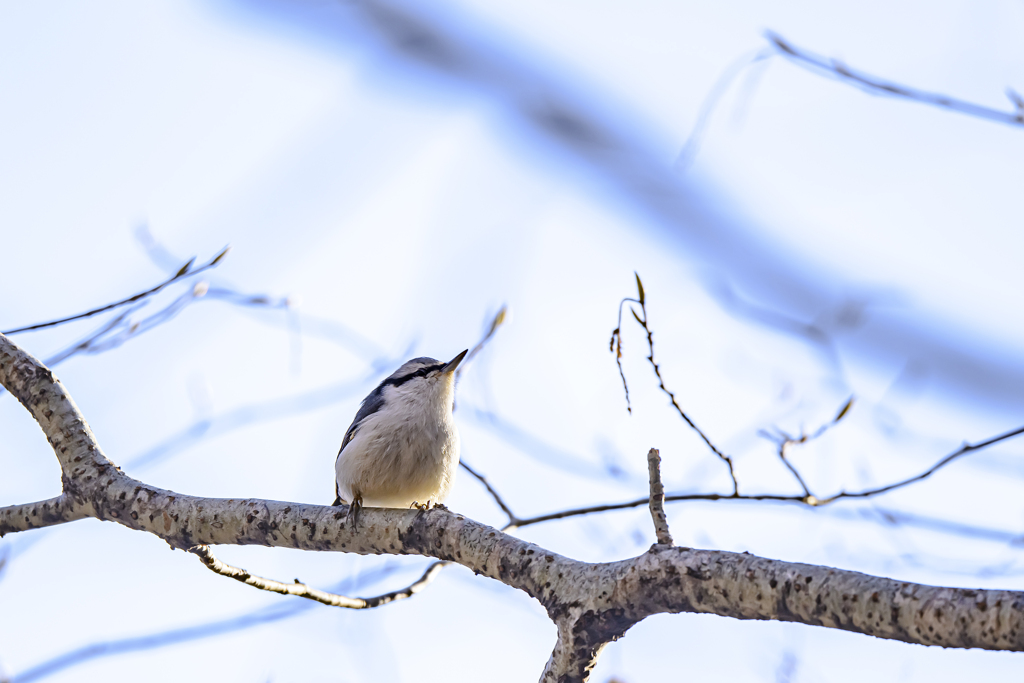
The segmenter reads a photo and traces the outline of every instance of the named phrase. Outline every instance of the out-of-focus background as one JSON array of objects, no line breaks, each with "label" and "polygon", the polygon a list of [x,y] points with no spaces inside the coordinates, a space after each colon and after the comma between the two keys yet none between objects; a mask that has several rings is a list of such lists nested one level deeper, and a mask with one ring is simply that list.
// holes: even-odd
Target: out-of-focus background
[{"label": "out-of-focus background", "polygon": [[[219,267],[169,287],[143,306],[13,338],[38,357],[51,360],[111,458],[135,478],[189,494],[330,503],[336,450],[362,396],[409,356],[448,358],[477,342],[502,304],[512,315],[462,375],[456,412],[466,462],[486,475],[520,517],[646,495],[646,450],[660,447],[668,492],[730,492],[726,470],[669,408],[645,359],[645,338],[627,313],[622,331],[632,416],[608,344],[620,298],[635,294],[634,270],[643,277],[658,361],[680,404],[735,461],[742,492],[801,493],[760,430],[812,431],[854,396],[852,411],[824,437],[791,453],[815,495],[862,489],[919,473],[960,445],[1020,426],[1024,410],[1021,128],[865,92],[764,53],[766,31],[885,79],[1011,111],[1005,88],[1024,87],[1024,8],[1018,2],[871,2],[841,7],[807,2],[532,1],[348,2],[258,0],[115,2],[6,3],[0,7],[0,328],[5,330],[86,310],[134,294],[169,277],[194,255],[202,263],[232,244]],[[522,594],[453,566],[416,598],[368,612],[345,611],[258,591],[215,575],[152,536],[89,520],[0,540],[0,675],[16,680],[423,681],[536,680],[554,643],[554,630],[540,606]],[[681,503],[668,508],[676,543],[823,564],[931,584],[1024,589],[1024,443],[1010,441],[975,454],[898,493],[816,509],[771,503]],[[681,614],[647,619],[604,652],[593,680],[928,681],[1015,677],[1020,655],[925,648],[824,629]],[[366,595],[405,585],[427,560],[224,547],[219,557],[263,575]],[[648,514],[642,508],[535,525],[518,535],[574,558],[604,562],[641,553],[654,541]],[[58,494],[60,471],[44,438],[21,406],[4,394],[0,398],[0,506]],[[506,520],[482,486],[462,472],[448,507],[497,526]]]}]

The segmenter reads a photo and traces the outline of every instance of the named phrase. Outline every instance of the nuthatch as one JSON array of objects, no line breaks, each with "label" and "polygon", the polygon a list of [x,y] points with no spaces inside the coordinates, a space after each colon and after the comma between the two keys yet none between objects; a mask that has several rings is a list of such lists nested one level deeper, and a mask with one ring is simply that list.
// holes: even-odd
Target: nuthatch
[{"label": "nuthatch", "polygon": [[447,363],[424,357],[409,360],[376,387],[364,400],[344,438],[336,462],[336,499],[334,505],[350,503],[349,515],[355,520],[361,506],[406,508],[415,504],[424,505],[442,503],[450,493],[459,461],[460,437],[453,421],[455,370],[466,355],[467,349]]}]

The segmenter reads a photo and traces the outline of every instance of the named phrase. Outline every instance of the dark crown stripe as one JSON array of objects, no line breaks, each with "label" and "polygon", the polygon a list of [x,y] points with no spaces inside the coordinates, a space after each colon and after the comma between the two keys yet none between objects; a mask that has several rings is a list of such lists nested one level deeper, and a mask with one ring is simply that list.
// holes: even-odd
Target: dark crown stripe
[{"label": "dark crown stripe", "polygon": [[422,367],[411,373],[400,377],[390,377],[382,382],[381,387],[386,386],[399,386],[417,377],[423,377],[432,372],[443,369],[448,364],[444,363],[438,363],[438,364]]}]

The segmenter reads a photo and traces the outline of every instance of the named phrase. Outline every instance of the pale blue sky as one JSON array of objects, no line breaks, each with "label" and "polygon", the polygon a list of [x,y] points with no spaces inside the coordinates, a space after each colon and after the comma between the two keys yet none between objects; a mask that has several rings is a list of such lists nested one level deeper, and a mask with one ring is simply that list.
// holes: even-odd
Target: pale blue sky
[{"label": "pale blue sky", "polygon": [[[408,6],[436,39],[394,43],[394,16],[369,9],[377,4],[190,1],[0,4],[0,224],[4,225],[2,329],[89,309],[148,287],[167,275],[134,237],[140,223],[181,260],[210,258],[229,242],[233,252],[204,282],[293,300],[293,315],[200,299],[173,320],[103,355],[74,357],[57,370],[115,463],[151,458],[129,473],[161,487],[197,494],[331,502],[334,453],[361,397],[408,356],[448,358],[477,341],[489,316],[507,302],[513,317],[463,377],[457,413],[465,460],[488,475],[520,516],[643,495],[647,447],[661,447],[670,491],[728,490],[724,469],[669,410],[643,359],[643,338],[635,327],[624,332],[633,414],[628,416],[608,341],[619,299],[634,292],[633,270],[642,274],[665,378],[700,425],[734,456],[744,491],[798,492],[758,429],[812,430],[854,394],[855,409],[831,435],[793,456],[818,492],[861,488],[915,474],[966,440],[979,440],[1024,423],[1020,196],[1022,130],[860,92],[772,58],[747,97],[741,80],[726,93],[685,176],[670,169],[719,73],[740,56],[764,46],[764,29],[879,76],[1008,110],[1004,88],[1024,88],[1024,12],[1019,3],[591,2],[416,3]],[[87,521],[0,540],[15,553],[0,583],[0,667],[14,676],[75,647],[273,610],[300,610],[286,621],[70,667],[47,680],[113,680],[142,667],[154,682],[206,675],[228,681],[535,680],[549,654],[555,631],[536,602],[455,567],[415,599],[364,613],[309,606],[223,580],[154,537]],[[817,510],[750,504],[675,505],[669,511],[676,542],[836,566],[926,583],[1022,588],[1021,546],[877,521],[881,508],[1024,534],[1022,444],[1011,442],[976,455],[913,488],[875,500]],[[1006,677],[1021,667],[1016,655],[930,649],[793,625],[683,615],[648,619],[606,650],[593,681],[691,677],[774,682],[787,656],[796,662],[792,680],[953,680]],[[385,565],[395,572],[354,592],[386,591],[415,575],[422,561],[222,547],[219,556],[258,573],[327,587]],[[59,468],[28,414],[5,395],[0,398],[0,506],[57,495]],[[636,510],[523,529],[521,536],[581,560],[604,561],[638,554],[654,540],[648,518]],[[837,356],[743,316],[722,302],[729,287],[743,298],[833,331]],[[463,475],[448,506],[496,526],[503,516],[477,483]],[[15,339],[43,358],[102,324],[91,321]],[[561,110],[585,114],[590,130],[552,125]],[[187,291],[191,283],[149,304],[140,317]],[[328,334],[332,320],[362,335]],[[625,472],[620,479],[599,476],[611,463]]]}]

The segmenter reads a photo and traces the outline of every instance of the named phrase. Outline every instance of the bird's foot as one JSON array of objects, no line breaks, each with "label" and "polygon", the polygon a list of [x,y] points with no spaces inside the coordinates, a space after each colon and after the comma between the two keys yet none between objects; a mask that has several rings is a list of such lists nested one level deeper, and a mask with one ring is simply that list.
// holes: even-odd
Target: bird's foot
[{"label": "bird's foot", "polygon": [[352,501],[349,505],[349,509],[344,520],[347,524],[351,520],[353,529],[357,526],[359,514],[362,508],[362,499],[361,495],[355,495]]},{"label": "bird's foot", "polygon": [[425,504],[421,504],[415,501],[410,505],[410,508],[414,508],[421,511],[427,511],[433,509],[449,510],[446,506],[440,503],[436,502],[432,502],[428,500]]}]

